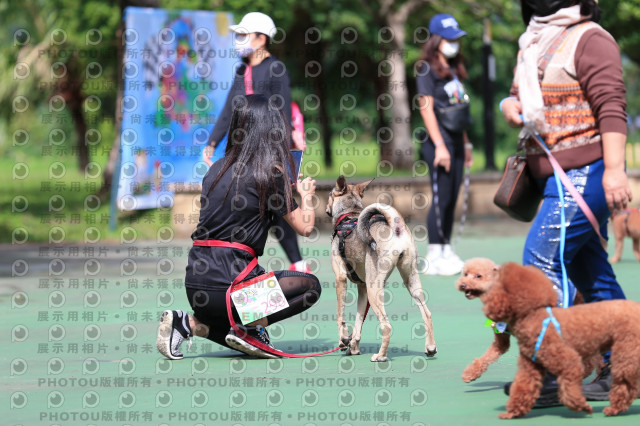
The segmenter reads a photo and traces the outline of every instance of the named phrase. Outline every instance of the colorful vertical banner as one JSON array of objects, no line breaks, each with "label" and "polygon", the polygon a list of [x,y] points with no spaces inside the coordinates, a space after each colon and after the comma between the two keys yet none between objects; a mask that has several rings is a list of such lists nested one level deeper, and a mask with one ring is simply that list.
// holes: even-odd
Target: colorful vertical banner
[{"label": "colorful vertical banner", "polygon": [[197,190],[208,169],[201,156],[215,122],[221,112],[233,80],[234,71],[241,61],[233,48],[232,34],[228,28],[233,22],[233,14],[186,10],[170,10],[130,7],[125,9],[124,58],[123,70],[124,88],[122,106],[121,163],[117,205],[122,210],[172,207],[174,191]]}]

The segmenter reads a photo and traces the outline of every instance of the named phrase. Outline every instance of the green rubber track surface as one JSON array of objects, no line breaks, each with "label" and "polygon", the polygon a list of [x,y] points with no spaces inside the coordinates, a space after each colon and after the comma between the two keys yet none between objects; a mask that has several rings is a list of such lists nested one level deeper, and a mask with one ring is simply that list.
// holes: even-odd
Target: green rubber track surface
[{"label": "green rubber track surface", "polygon": [[[373,363],[369,360],[381,341],[377,319],[372,312],[364,323],[360,356],[345,356],[342,351],[315,358],[271,360],[254,359],[195,337],[189,350],[183,343],[184,360],[166,361],[155,349],[156,332],[161,312],[168,308],[189,310],[183,284],[189,241],[183,240],[164,245],[152,241],[133,244],[49,247],[45,245],[0,246],[0,301],[3,337],[0,418],[1,425],[341,425],[427,425],[506,424],[496,417],[505,409],[506,396],[501,388],[515,376],[517,349],[516,344],[477,381],[466,385],[460,378],[464,367],[475,357],[482,355],[494,336],[485,325],[479,300],[468,301],[454,288],[455,277],[420,276],[433,318],[438,353],[434,358],[424,356],[424,330],[419,312],[395,271],[387,283],[386,308],[393,328],[388,363]],[[299,354],[333,349],[337,344],[335,285],[329,259],[330,235],[322,234],[313,239],[300,239],[301,247],[323,285],[323,293],[318,303],[300,316],[269,327],[273,343],[280,349]],[[514,226],[507,233],[500,222],[471,222],[456,248],[461,258],[487,256],[499,263],[520,260],[527,224]],[[535,425],[618,424],[639,424],[640,403],[635,402],[627,413],[611,419],[601,413],[607,402],[593,402],[595,414],[590,416],[560,407],[534,410],[514,423]],[[631,253],[631,243],[627,241],[622,262],[613,267],[629,299],[640,300],[640,267]],[[271,270],[288,266],[280,246],[271,239],[260,263]],[[356,286],[349,284],[347,322],[355,319]],[[424,255],[427,242],[418,241],[419,251]]]}]

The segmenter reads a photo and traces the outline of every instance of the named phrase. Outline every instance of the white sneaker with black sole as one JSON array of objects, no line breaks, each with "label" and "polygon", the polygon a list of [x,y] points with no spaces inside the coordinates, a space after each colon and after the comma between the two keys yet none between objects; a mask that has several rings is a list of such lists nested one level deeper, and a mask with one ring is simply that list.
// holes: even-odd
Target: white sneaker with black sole
[{"label": "white sneaker with black sole", "polygon": [[[243,339],[243,335],[238,335],[232,327],[225,339],[226,343],[232,348],[243,353],[260,358],[271,359],[280,358],[280,356],[269,353],[251,344]],[[267,346],[275,349],[271,342],[267,330],[258,324],[257,326],[240,326],[240,329],[250,336],[256,339]]]},{"label": "white sneaker with black sole", "polygon": [[180,311],[165,310],[162,314],[157,336],[157,347],[160,353],[166,357],[173,360],[182,359],[184,356],[179,349],[183,341],[189,338],[182,335],[175,325],[174,321],[182,321],[182,315],[187,315]]}]

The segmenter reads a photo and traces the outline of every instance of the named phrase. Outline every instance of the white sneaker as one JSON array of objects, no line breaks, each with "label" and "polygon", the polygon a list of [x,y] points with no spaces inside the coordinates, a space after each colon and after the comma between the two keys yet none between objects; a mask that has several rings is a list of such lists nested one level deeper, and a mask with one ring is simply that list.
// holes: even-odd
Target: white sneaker
[{"label": "white sneaker", "polygon": [[435,268],[440,276],[451,276],[456,275],[461,273],[463,265],[455,259],[448,259],[444,257],[440,257],[436,262]]},{"label": "white sneaker", "polygon": [[245,335],[238,335],[232,327],[225,339],[226,343],[232,348],[239,351],[255,357],[271,359],[280,358],[280,356],[269,353],[249,343],[243,337],[248,335],[256,339],[267,346],[275,349],[271,342],[267,330],[259,325],[256,326],[240,326],[240,328]]},{"label": "white sneaker", "polygon": [[429,275],[439,275],[438,266],[438,259],[440,259],[442,255],[442,244],[429,244],[428,249],[427,255],[424,259],[424,264],[420,271],[421,273]]},{"label": "white sneaker", "polygon": [[157,348],[161,354],[170,359],[175,360],[183,358],[183,354],[180,350],[180,346],[185,339],[189,339],[189,336],[185,337],[179,331],[176,322],[182,321],[182,316],[185,312],[179,311],[167,310],[163,312],[157,334]]},{"label": "white sneaker", "polygon": [[439,264],[442,257],[439,255],[432,255],[434,256],[427,255],[424,259],[424,264],[420,272],[427,275],[440,275],[439,268]]},{"label": "white sneaker", "polygon": [[451,245],[448,244],[443,246],[442,260],[439,264],[439,268],[442,275],[452,275],[459,274],[462,270],[464,263],[456,253],[452,250]]}]

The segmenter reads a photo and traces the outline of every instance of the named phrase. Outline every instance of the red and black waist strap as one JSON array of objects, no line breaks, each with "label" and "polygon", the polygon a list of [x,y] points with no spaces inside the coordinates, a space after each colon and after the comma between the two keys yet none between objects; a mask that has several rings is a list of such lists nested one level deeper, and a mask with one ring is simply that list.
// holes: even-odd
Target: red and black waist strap
[{"label": "red and black waist strap", "polygon": [[193,246],[216,247],[231,248],[244,251],[250,254],[253,258],[245,268],[241,271],[228,288],[226,294],[226,305],[229,323],[236,333],[244,340],[254,346],[268,353],[282,357],[295,358],[299,358],[310,357],[327,354],[337,351],[340,347],[321,353],[307,354],[300,355],[283,352],[266,345],[260,341],[249,335],[245,331],[241,330],[233,317],[231,299],[230,295],[236,285],[242,282],[246,277],[258,264],[256,253],[251,247],[240,243],[235,243],[218,240],[194,240]]}]

